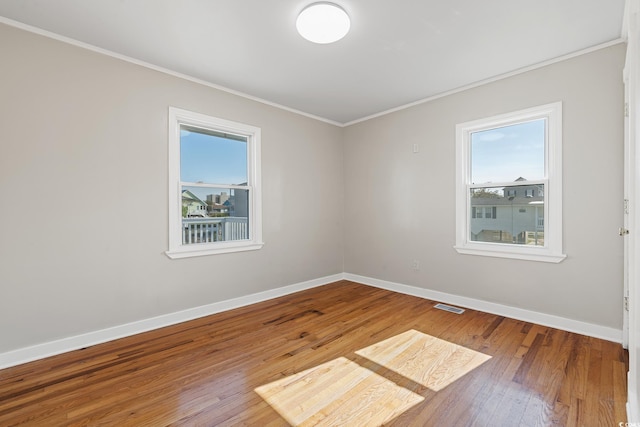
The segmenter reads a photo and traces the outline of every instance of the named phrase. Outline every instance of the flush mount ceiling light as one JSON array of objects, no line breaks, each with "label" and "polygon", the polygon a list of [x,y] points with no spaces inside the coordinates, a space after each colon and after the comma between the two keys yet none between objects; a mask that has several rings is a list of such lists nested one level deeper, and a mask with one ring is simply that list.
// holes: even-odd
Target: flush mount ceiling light
[{"label": "flush mount ceiling light", "polygon": [[315,43],[322,44],[332,43],[341,39],[347,34],[350,28],[350,19],[346,12],[339,6],[335,4],[327,2],[317,2],[311,4],[301,11],[296,22],[296,27],[301,36],[310,41]]}]

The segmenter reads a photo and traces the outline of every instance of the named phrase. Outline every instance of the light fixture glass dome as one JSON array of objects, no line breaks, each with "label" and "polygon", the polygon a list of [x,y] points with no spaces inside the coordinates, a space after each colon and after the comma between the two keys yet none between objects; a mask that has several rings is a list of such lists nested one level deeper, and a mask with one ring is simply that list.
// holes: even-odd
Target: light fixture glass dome
[{"label": "light fixture glass dome", "polygon": [[341,39],[347,34],[350,28],[350,19],[346,12],[339,6],[335,4],[327,2],[315,2],[303,9],[297,18],[296,27],[301,36],[312,42],[322,44],[332,43]]}]

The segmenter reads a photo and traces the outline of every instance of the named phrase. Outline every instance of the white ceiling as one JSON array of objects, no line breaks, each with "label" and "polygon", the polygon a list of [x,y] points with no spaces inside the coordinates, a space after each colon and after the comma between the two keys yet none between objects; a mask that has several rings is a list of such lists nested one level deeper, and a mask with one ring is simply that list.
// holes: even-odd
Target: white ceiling
[{"label": "white ceiling", "polygon": [[344,124],[497,76],[619,39],[621,34],[624,0],[336,0],[352,18],[351,33],[335,44],[315,45],[298,36],[295,27],[296,14],[315,0],[0,0],[0,16],[221,86],[232,90],[336,123]]}]

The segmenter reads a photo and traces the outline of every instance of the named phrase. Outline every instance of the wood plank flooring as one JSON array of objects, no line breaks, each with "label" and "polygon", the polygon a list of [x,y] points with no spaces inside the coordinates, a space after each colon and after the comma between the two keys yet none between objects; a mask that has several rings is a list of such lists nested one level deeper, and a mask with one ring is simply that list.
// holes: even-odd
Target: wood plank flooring
[{"label": "wood plank flooring", "polygon": [[343,281],[295,294],[0,371],[0,426],[28,425],[33,426],[280,426],[293,425],[498,426],[613,426],[625,421],[627,354],[619,344],[472,310],[459,315],[432,308],[435,302]]}]

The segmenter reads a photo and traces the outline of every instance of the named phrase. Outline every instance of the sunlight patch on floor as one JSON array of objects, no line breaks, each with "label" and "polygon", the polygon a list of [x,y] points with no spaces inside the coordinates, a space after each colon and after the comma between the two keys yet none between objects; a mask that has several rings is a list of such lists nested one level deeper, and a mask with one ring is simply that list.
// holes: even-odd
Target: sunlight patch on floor
[{"label": "sunlight patch on floor", "polygon": [[491,358],[487,355],[441,339],[413,330],[408,331],[355,352],[360,356],[364,357],[434,391],[438,391],[455,381]]},{"label": "sunlight patch on floor", "polygon": [[[393,419],[417,403],[421,402],[424,398],[345,358],[341,357],[255,389],[257,393],[291,424],[296,426],[315,425],[349,425],[359,420],[357,425],[379,425]],[[363,424],[362,420],[369,420]]]},{"label": "sunlight patch on floor", "polygon": [[[326,425],[334,426],[338,425],[379,426],[394,419],[412,407],[423,401],[424,397],[409,390],[345,357],[341,357],[259,387],[254,390],[281,415],[286,421],[295,426]],[[360,350],[356,354],[436,392],[468,373],[492,357],[414,330],[410,330]]]}]

